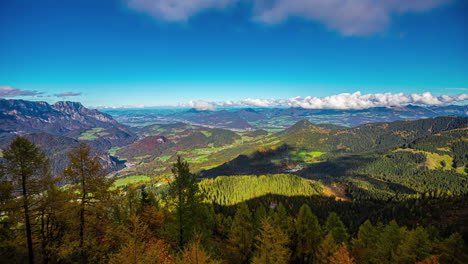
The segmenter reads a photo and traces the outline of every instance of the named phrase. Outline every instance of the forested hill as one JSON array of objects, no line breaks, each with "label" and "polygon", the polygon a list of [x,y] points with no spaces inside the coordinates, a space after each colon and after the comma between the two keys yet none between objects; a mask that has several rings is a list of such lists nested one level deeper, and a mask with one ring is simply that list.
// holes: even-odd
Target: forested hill
[{"label": "forested hill", "polygon": [[275,134],[274,137],[278,137],[282,143],[297,147],[303,147],[308,149],[315,148],[320,151],[348,152],[346,153],[365,151],[408,143],[424,136],[454,129],[468,127],[468,117],[461,117],[449,116],[447,117],[441,117],[417,120],[399,121],[384,123],[371,123],[352,128],[340,129],[327,129],[315,126],[306,120],[300,121],[290,128]]}]

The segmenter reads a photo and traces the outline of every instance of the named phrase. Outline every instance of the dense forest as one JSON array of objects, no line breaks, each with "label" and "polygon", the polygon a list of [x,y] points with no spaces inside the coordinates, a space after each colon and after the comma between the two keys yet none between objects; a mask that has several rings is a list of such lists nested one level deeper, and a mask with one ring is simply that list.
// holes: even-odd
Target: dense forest
[{"label": "dense forest", "polygon": [[[349,187],[349,193],[338,199],[340,183],[335,183],[336,190],[320,181],[310,180],[287,174],[255,176],[229,176],[200,181],[190,170],[189,164],[180,157],[171,166],[172,178],[163,184],[115,187],[113,178],[107,176],[100,162],[88,145],[81,143],[69,151],[67,167],[59,174],[51,173],[49,162],[44,153],[26,138],[17,137],[3,153],[5,161],[1,166],[0,227],[0,262],[5,263],[316,263],[467,263],[466,232],[466,191],[453,189],[449,180],[440,181],[449,183],[438,191],[428,191],[417,186],[399,199],[385,199],[381,188],[372,195],[359,194],[357,190],[365,189],[370,193],[374,193],[373,185],[361,186],[370,182],[353,178],[340,184]],[[387,173],[377,173],[388,158],[403,164],[417,160],[418,165],[426,160],[423,155],[402,149],[366,164],[385,180]],[[466,147],[452,144],[456,157],[454,161],[466,164]],[[428,149],[423,140],[417,144],[419,149]],[[454,172],[439,177],[455,177],[462,174]],[[401,170],[410,170],[402,165]]]}]

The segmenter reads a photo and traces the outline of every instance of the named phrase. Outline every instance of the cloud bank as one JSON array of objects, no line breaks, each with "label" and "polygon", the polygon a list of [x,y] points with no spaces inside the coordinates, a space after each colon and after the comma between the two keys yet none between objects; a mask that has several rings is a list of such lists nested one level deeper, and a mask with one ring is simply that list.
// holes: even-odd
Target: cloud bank
[{"label": "cloud bank", "polygon": [[0,97],[6,98],[10,97],[23,96],[32,96],[36,95],[43,94],[42,92],[32,91],[21,90],[17,88],[12,87],[7,85],[1,85],[0,88]]},{"label": "cloud bank", "polygon": [[68,97],[75,96],[79,96],[83,93],[66,92],[63,93],[55,94],[56,97]]},{"label": "cloud bank", "polygon": [[452,2],[452,0],[126,0],[130,8],[147,13],[159,20],[164,21],[176,22],[187,21],[191,17],[208,10],[220,10],[232,7],[239,3],[248,3],[252,10],[252,20],[268,24],[277,24],[294,17],[318,22],[333,30],[347,36],[358,36],[369,35],[385,31],[391,22],[393,16],[408,13],[424,12]]},{"label": "cloud bank", "polygon": [[304,97],[297,97],[285,99],[253,99],[249,98],[235,102],[231,101],[226,101],[208,102],[203,100],[182,102],[178,106],[194,108],[198,110],[214,110],[218,107],[297,107],[309,109],[363,109],[375,107],[380,107],[399,106],[411,104],[416,105],[443,105],[458,102],[468,101],[468,94],[434,96],[429,92],[419,94],[395,93],[361,94],[361,92],[356,92],[351,94],[347,93],[323,97],[314,97],[310,96]]}]

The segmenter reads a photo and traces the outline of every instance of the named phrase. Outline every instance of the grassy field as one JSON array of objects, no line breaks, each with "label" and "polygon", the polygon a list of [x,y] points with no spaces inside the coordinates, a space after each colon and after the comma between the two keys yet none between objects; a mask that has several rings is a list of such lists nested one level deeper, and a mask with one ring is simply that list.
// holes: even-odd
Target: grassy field
[{"label": "grassy field", "polygon": [[150,178],[146,176],[127,176],[129,177],[121,178],[117,179],[114,183],[114,186],[117,187],[125,186],[126,185],[140,182],[144,181],[148,181]]},{"label": "grassy field", "polygon": [[82,133],[78,139],[81,140],[94,140],[101,136],[108,134],[105,132],[101,132],[105,129],[103,128],[95,128],[88,130]]}]

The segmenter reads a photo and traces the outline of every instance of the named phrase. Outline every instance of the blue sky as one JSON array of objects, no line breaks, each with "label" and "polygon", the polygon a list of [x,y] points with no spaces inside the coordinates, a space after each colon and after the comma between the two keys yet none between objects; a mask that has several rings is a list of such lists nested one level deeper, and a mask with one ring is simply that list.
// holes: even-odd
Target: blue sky
[{"label": "blue sky", "polygon": [[0,6],[0,85],[4,89],[2,97],[49,101],[66,100],[80,101],[88,106],[153,105],[172,105],[193,100],[217,101],[272,98],[281,99],[303,96],[323,97],[359,91],[363,94],[431,92],[434,96],[468,94],[468,17],[468,5],[466,1],[434,0],[384,0],[378,1],[356,0],[352,6],[344,6],[349,1],[341,0],[342,6],[331,6],[324,0],[175,0],[171,6],[169,0],[86,0],[74,1],[52,0],[1,0]]}]

